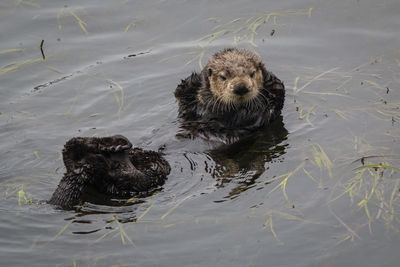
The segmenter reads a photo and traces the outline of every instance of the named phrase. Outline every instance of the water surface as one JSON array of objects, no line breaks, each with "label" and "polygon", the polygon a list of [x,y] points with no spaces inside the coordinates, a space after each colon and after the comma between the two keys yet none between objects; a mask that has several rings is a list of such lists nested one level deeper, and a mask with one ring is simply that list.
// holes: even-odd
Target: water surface
[{"label": "water surface", "polygon": [[[41,0],[21,1],[7,0],[0,3],[0,162],[0,266],[387,266],[398,266],[398,248],[400,244],[400,176],[400,127],[400,4],[397,0],[377,1],[368,0],[336,1],[213,1],[51,1]],[[193,71],[199,71],[214,52],[231,45],[246,48],[260,54],[268,68],[284,81],[287,91],[282,117],[266,129],[235,145],[217,149],[199,140],[175,140],[177,107],[173,94],[176,85]],[[151,150],[166,145],[165,154],[173,169],[161,191],[147,198],[106,202],[87,202],[77,210],[63,211],[46,204],[65,171],[60,155],[64,142],[75,136],[102,136],[122,133],[135,144]],[[44,56],[39,50],[42,39]]]}]

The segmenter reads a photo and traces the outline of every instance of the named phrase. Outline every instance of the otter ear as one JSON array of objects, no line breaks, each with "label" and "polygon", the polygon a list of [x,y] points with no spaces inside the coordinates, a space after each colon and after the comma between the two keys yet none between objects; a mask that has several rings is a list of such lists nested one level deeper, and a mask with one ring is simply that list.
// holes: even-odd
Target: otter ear
[{"label": "otter ear", "polygon": [[208,70],[208,76],[211,76],[212,74],[212,69],[210,68],[208,68],[207,72]]}]

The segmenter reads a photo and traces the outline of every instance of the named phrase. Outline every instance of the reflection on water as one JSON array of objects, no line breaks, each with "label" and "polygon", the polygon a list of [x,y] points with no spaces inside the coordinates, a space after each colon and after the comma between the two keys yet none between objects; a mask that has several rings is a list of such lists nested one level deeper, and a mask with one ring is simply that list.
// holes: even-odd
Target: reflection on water
[{"label": "reflection on water", "polygon": [[[400,135],[400,2],[396,0],[301,1],[223,0],[186,1],[182,0],[117,1],[5,0],[0,2],[0,152],[0,266],[266,266],[369,266],[397,266],[400,243],[399,139]],[[175,140],[177,107],[172,93],[181,79],[202,68],[206,60],[219,49],[236,45],[258,53],[271,71],[284,81],[287,91],[282,120],[234,145],[217,148],[198,140]],[[64,172],[60,152],[64,143],[73,136],[106,136],[118,133],[127,136],[133,144],[156,150],[165,144],[165,154],[173,169],[162,190],[150,196],[130,200],[108,199],[94,195],[77,211],[61,211],[38,201],[49,199]],[[44,61],[39,47],[43,43]]]},{"label": "reflection on water", "polygon": [[217,187],[223,187],[229,183],[233,183],[237,184],[234,189],[230,192],[228,197],[232,198],[244,191],[252,187],[257,180],[266,170],[266,165],[285,154],[285,148],[289,145],[283,142],[287,139],[288,132],[285,128],[281,116],[266,128],[256,132],[253,134],[244,138],[237,142],[230,145],[225,145],[209,151],[205,153],[215,162],[215,166],[211,173],[214,178],[218,181]]}]

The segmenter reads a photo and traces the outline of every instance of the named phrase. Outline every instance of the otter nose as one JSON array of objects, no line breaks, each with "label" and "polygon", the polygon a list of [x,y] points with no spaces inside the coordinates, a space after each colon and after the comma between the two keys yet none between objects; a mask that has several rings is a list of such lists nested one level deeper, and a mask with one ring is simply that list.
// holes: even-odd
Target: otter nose
[{"label": "otter nose", "polygon": [[239,85],[234,87],[234,88],[233,92],[237,95],[242,96],[249,92],[249,90],[245,85],[241,84]]}]

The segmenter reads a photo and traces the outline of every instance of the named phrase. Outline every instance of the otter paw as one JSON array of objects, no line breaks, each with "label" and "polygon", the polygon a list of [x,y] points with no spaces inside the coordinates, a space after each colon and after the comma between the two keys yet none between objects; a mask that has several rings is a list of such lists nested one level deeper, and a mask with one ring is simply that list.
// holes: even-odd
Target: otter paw
[{"label": "otter paw", "polygon": [[98,138],[98,149],[102,152],[121,152],[129,149],[133,147],[129,140],[125,137],[121,135],[115,135],[108,137]]}]

